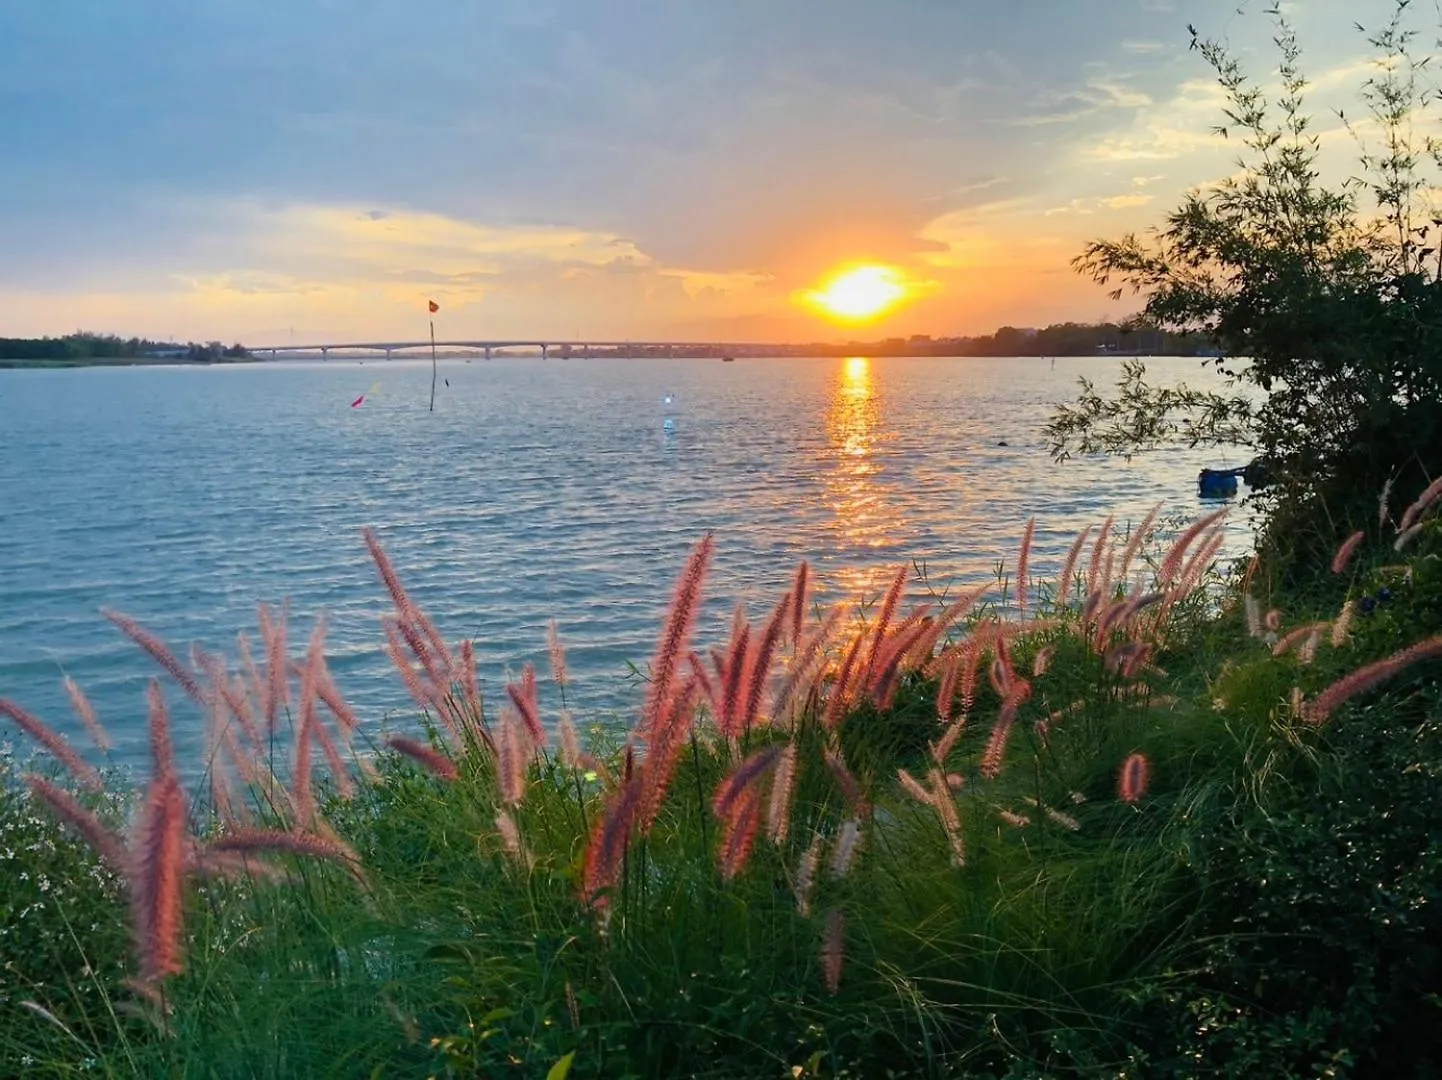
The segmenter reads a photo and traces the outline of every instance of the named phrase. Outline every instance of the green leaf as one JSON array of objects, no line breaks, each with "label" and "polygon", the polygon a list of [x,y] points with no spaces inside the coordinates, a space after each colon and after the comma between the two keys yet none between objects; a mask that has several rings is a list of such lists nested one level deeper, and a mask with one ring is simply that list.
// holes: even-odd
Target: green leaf
[{"label": "green leaf", "polygon": [[574,1049],[555,1062],[546,1075],[546,1080],[565,1080],[568,1076],[576,1054]]}]

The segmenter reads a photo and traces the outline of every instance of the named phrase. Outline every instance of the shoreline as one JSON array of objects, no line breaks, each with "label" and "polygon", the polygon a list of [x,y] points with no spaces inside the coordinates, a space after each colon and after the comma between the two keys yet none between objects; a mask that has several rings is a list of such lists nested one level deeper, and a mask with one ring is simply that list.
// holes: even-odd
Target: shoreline
[{"label": "shoreline", "polygon": [[251,356],[242,358],[228,358],[217,360],[192,360],[181,357],[126,357],[104,358],[47,359],[0,359],[0,370],[36,370],[105,367],[162,366],[215,366],[264,362],[259,358]]}]

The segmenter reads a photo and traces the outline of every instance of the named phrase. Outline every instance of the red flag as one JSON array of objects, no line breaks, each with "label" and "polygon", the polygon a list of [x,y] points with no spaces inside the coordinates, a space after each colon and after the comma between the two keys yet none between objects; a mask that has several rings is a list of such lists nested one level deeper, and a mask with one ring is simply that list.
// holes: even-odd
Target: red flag
[{"label": "red flag", "polygon": [[356,399],[351,403],[351,408],[357,408],[363,403],[364,399],[364,394]]},{"label": "red flag", "polygon": [[432,300],[428,302],[429,304],[429,311],[434,314],[439,311],[439,305],[434,301]]}]

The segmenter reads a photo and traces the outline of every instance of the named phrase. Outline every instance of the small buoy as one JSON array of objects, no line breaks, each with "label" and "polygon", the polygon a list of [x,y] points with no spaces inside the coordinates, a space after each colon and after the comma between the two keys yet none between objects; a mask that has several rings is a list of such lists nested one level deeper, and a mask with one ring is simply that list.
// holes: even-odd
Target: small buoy
[{"label": "small buoy", "polygon": [[1009,446],[1008,441],[1003,440],[995,444],[999,447],[1005,447]]},{"label": "small buoy", "polygon": [[674,434],[677,428],[675,420],[670,417],[666,417],[663,422],[663,430],[669,434]]},{"label": "small buoy", "polygon": [[1236,474],[1232,471],[1213,470],[1203,468],[1199,474],[1198,481],[1199,497],[1205,499],[1223,499],[1235,497],[1239,488]]}]

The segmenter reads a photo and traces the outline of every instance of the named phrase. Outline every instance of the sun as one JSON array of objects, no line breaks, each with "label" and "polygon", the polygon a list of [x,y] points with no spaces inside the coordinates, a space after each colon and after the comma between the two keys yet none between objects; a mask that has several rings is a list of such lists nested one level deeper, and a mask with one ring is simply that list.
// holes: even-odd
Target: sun
[{"label": "sun", "polygon": [[806,292],[802,297],[805,302],[836,318],[847,321],[864,321],[882,314],[907,297],[909,291],[904,276],[896,269],[880,265],[859,265],[843,271],[824,282],[820,288]]}]

